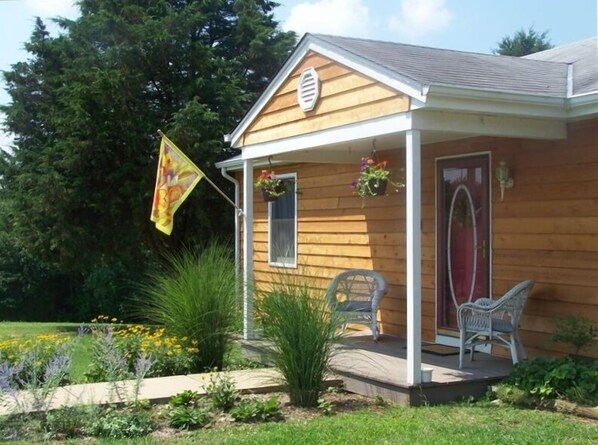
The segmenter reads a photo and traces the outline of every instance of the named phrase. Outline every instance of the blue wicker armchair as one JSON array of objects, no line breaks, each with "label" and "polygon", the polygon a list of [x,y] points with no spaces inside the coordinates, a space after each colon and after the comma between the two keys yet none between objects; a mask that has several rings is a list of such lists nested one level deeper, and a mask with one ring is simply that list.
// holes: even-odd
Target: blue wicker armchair
[{"label": "blue wicker armchair", "polygon": [[513,363],[518,363],[518,348],[521,352],[521,357],[524,361],[527,357],[523,346],[520,340],[518,330],[520,320],[526,300],[535,283],[529,279],[518,284],[497,300],[481,298],[473,302],[460,305],[457,312],[457,319],[460,332],[460,344],[459,367],[463,368],[463,359],[465,350],[470,349],[472,361],[476,346],[490,343],[510,349]]},{"label": "blue wicker armchair", "polygon": [[360,323],[369,325],[375,342],[379,339],[379,331],[377,319],[377,312],[382,296],[388,292],[388,286],[384,277],[380,274],[371,270],[353,269],[341,273],[333,278],[327,289],[326,297],[328,304],[332,310],[340,314],[345,319],[345,326],[349,323]]}]

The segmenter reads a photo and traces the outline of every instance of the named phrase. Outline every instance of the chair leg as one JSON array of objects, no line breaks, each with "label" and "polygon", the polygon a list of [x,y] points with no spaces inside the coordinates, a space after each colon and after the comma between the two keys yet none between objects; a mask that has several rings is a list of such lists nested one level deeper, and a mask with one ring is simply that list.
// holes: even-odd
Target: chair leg
[{"label": "chair leg", "polygon": [[511,335],[510,343],[510,347],[512,358],[513,364],[517,364],[518,362],[516,338],[514,335]]},{"label": "chair leg", "polygon": [[371,324],[371,329],[373,337],[374,342],[377,342],[379,338],[378,326],[377,319],[373,318]]},{"label": "chair leg", "polygon": [[515,338],[516,346],[517,346],[520,353],[521,359],[524,361],[526,361],[528,357],[524,347],[521,341],[518,331],[514,331],[513,335]]},{"label": "chair leg", "polygon": [[459,369],[463,368],[463,362],[465,346],[465,334],[466,334],[464,330],[460,330],[460,340],[459,359]]}]

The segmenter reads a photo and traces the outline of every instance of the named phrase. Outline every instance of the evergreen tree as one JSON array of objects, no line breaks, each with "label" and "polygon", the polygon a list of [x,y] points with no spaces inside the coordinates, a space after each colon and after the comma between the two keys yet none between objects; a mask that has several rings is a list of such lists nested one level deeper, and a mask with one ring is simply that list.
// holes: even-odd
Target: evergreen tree
[{"label": "evergreen tree", "polygon": [[531,26],[527,32],[523,29],[516,32],[513,37],[506,36],[498,43],[498,47],[492,50],[493,54],[495,54],[520,57],[549,49],[553,47],[548,36],[549,30],[539,33],[532,28]]},{"label": "evergreen tree", "polygon": [[3,74],[13,103],[0,108],[7,115],[5,129],[15,134],[14,153],[3,153],[0,162],[0,198],[9,222],[0,228],[31,255],[66,273],[78,290],[93,272],[116,264],[131,277],[143,272],[149,253],[201,244],[215,236],[232,235],[232,208],[202,181],[176,214],[174,232],[169,238],[156,231],[149,219],[157,164],[159,142],[156,130],[160,127],[211,179],[225,189],[230,188],[213,165],[234,153],[223,144],[222,136],[231,130],[285,59],[295,41],[295,34],[280,32],[271,12],[278,4],[268,0],[80,0],[81,15],[77,20],[55,19],[64,32],[56,37],[50,36],[40,18],[26,47],[31,57]]}]

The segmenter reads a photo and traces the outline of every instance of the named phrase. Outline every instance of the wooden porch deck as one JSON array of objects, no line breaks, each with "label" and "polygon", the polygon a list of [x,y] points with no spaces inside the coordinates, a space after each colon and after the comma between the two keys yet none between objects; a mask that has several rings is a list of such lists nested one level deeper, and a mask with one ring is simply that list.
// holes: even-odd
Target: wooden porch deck
[{"label": "wooden porch deck", "polygon": [[477,399],[487,392],[489,387],[510,374],[512,364],[510,360],[477,352],[474,361],[470,361],[467,354],[463,369],[458,369],[458,355],[441,356],[422,351],[422,368],[432,368],[432,382],[419,385],[407,385],[407,375],[405,339],[387,335],[382,336],[379,342],[373,342],[371,335],[359,334],[346,337],[332,360],[332,368],[343,380],[348,391],[369,396],[379,396],[402,405],[420,405],[424,403],[437,404],[452,401],[471,396]]},{"label": "wooden porch deck", "polygon": [[[332,359],[332,369],[343,381],[348,391],[372,397],[378,396],[398,404],[415,406],[428,403],[433,404],[444,403],[468,397],[478,398],[485,394],[490,386],[500,381],[511,372],[511,360],[476,352],[474,362],[470,361],[467,354],[464,369],[458,369],[458,355],[443,356],[422,352],[422,368],[433,368],[432,382],[419,385],[407,385],[407,376],[405,339],[384,334],[378,343],[373,341],[371,335],[356,333],[345,338]],[[260,356],[266,346],[263,341],[244,341],[243,345],[245,352],[254,357]]]}]

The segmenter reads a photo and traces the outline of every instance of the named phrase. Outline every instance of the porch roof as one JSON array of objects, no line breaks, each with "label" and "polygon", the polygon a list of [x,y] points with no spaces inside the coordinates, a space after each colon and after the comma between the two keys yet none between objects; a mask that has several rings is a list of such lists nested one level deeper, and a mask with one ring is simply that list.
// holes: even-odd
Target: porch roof
[{"label": "porch roof", "polygon": [[[395,133],[408,128],[422,130],[422,143],[480,135],[558,139],[566,136],[566,122],[572,119],[587,118],[598,114],[598,37],[552,49],[523,58],[475,53],[345,37],[306,34],[261,96],[225,140],[238,148],[252,146],[251,155],[244,151],[242,158],[259,158],[312,148],[342,144],[352,140],[352,150],[359,152],[358,141],[349,137],[355,125],[363,139],[377,137],[379,143],[386,133],[365,134],[363,125],[389,119],[373,119],[322,131],[308,132],[298,137],[277,138],[255,144],[242,142],[244,133],[307,54],[313,51],[411,97],[408,111],[390,116]],[[512,128],[525,129],[524,134],[509,134]],[[425,126],[404,125],[405,121],[412,123],[425,121]],[[336,135],[338,129],[345,137],[325,137]],[[470,119],[477,115],[478,126]],[[460,116],[462,122],[454,122]],[[503,128],[504,134],[496,130]]]}]

